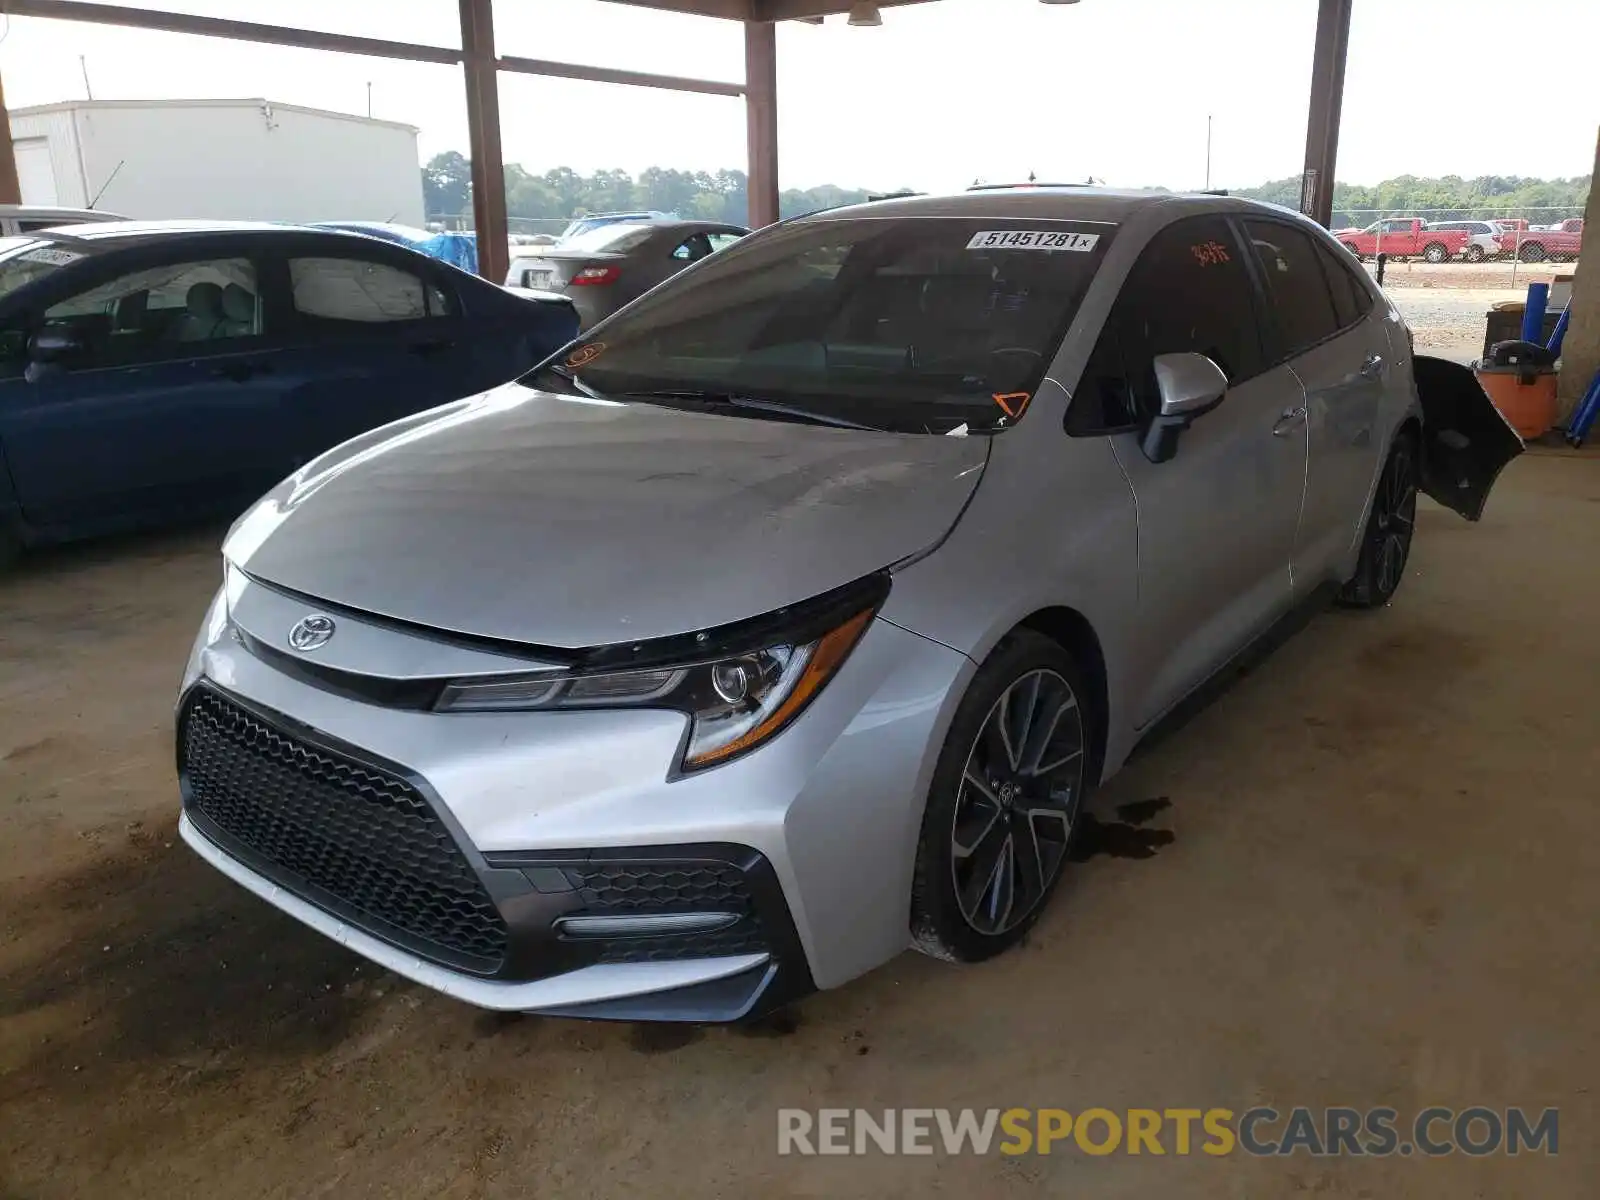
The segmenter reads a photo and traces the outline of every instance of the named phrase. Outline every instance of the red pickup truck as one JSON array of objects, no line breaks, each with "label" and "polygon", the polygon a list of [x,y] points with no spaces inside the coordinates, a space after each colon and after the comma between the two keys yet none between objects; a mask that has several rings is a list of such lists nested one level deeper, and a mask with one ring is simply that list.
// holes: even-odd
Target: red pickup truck
[{"label": "red pickup truck", "polygon": [[1462,254],[1470,241],[1470,234],[1461,230],[1431,230],[1420,218],[1391,218],[1376,222],[1364,229],[1349,228],[1334,231],[1334,236],[1360,260],[1382,253],[1393,259],[1420,257],[1431,263],[1442,263]]},{"label": "red pickup truck", "polygon": [[1504,228],[1497,239],[1503,253],[1516,255],[1522,262],[1559,261],[1575,260],[1580,253],[1584,218],[1570,218],[1551,228],[1530,228],[1526,221],[1518,220],[1513,228]]}]

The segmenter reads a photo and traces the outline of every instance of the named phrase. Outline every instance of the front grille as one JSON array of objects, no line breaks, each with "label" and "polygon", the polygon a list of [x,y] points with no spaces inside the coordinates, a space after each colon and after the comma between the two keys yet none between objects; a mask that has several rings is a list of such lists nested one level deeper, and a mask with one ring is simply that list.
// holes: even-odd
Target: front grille
[{"label": "front grille", "polygon": [[434,809],[413,785],[395,774],[293,737],[204,687],[195,692],[184,713],[180,737],[180,770],[185,786],[185,803],[277,882],[382,937],[438,959],[488,973],[498,969],[507,952],[508,929],[478,877]]},{"label": "front grille", "polygon": [[727,928],[705,933],[645,938],[618,938],[605,941],[600,962],[649,962],[766,952],[769,947],[744,870],[732,864],[700,860],[662,860],[640,861],[594,861],[566,868],[566,874],[578,890],[584,913],[738,912],[742,919]]}]

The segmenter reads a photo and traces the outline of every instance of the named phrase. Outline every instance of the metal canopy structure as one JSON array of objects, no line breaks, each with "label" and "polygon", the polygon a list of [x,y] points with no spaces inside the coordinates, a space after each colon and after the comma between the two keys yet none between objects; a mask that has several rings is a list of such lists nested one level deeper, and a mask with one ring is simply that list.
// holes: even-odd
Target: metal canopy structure
[{"label": "metal canopy structure", "polygon": [[[744,23],[746,79],[742,82],[708,80],[496,54],[492,0],[458,0],[462,48],[443,47],[78,0],[3,0],[0,5],[10,16],[78,21],[462,67],[466,87],[475,228],[478,234],[480,273],[493,280],[505,277],[509,253],[497,78],[502,71],[745,98],[747,120],[749,224],[757,228],[779,219],[775,22],[786,20],[811,21],[851,10],[850,0],[603,0],[613,3]],[[1317,0],[1319,13],[1314,57],[1302,209],[1326,224],[1330,214],[1351,0]],[[21,202],[7,118],[0,90],[0,202]],[[928,3],[933,0],[876,0],[879,8]]]}]

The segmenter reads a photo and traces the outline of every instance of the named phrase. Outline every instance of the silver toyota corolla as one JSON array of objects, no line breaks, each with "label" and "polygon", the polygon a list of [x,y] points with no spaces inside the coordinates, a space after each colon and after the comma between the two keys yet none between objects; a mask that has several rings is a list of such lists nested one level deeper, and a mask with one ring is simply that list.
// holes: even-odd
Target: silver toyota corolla
[{"label": "silver toyota corolla", "polygon": [[1383,606],[1403,578],[1419,489],[1475,520],[1500,469],[1522,446],[1463,367],[1414,356],[1408,330],[1381,292],[1323,230],[1287,211],[1237,200],[1039,188],[908,199],[815,214],[768,229],[690,269],[616,314],[531,377],[356,438],[299,471],[240,519],[225,542],[225,578],[189,662],[177,711],[183,837],[202,857],[270,903],[397,973],[486,1008],[634,1019],[734,1020],[851,979],[912,946],[952,961],[981,961],[1018,941],[1058,883],[1085,800],[1157,722],[1290,611],[1330,593],[1357,607]]}]

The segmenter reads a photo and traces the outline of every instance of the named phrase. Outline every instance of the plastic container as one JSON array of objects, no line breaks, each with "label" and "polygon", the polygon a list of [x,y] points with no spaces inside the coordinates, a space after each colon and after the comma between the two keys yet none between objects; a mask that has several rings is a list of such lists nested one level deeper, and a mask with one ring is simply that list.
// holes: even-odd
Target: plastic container
[{"label": "plastic container", "polygon": [[1553,427],[1558,419],[1557,375],[1553,367],[1496,366],[1480,362],[1473,365],[1477,379],[1495,406],[1519,435],[1526,439],[1538,437]]}]

